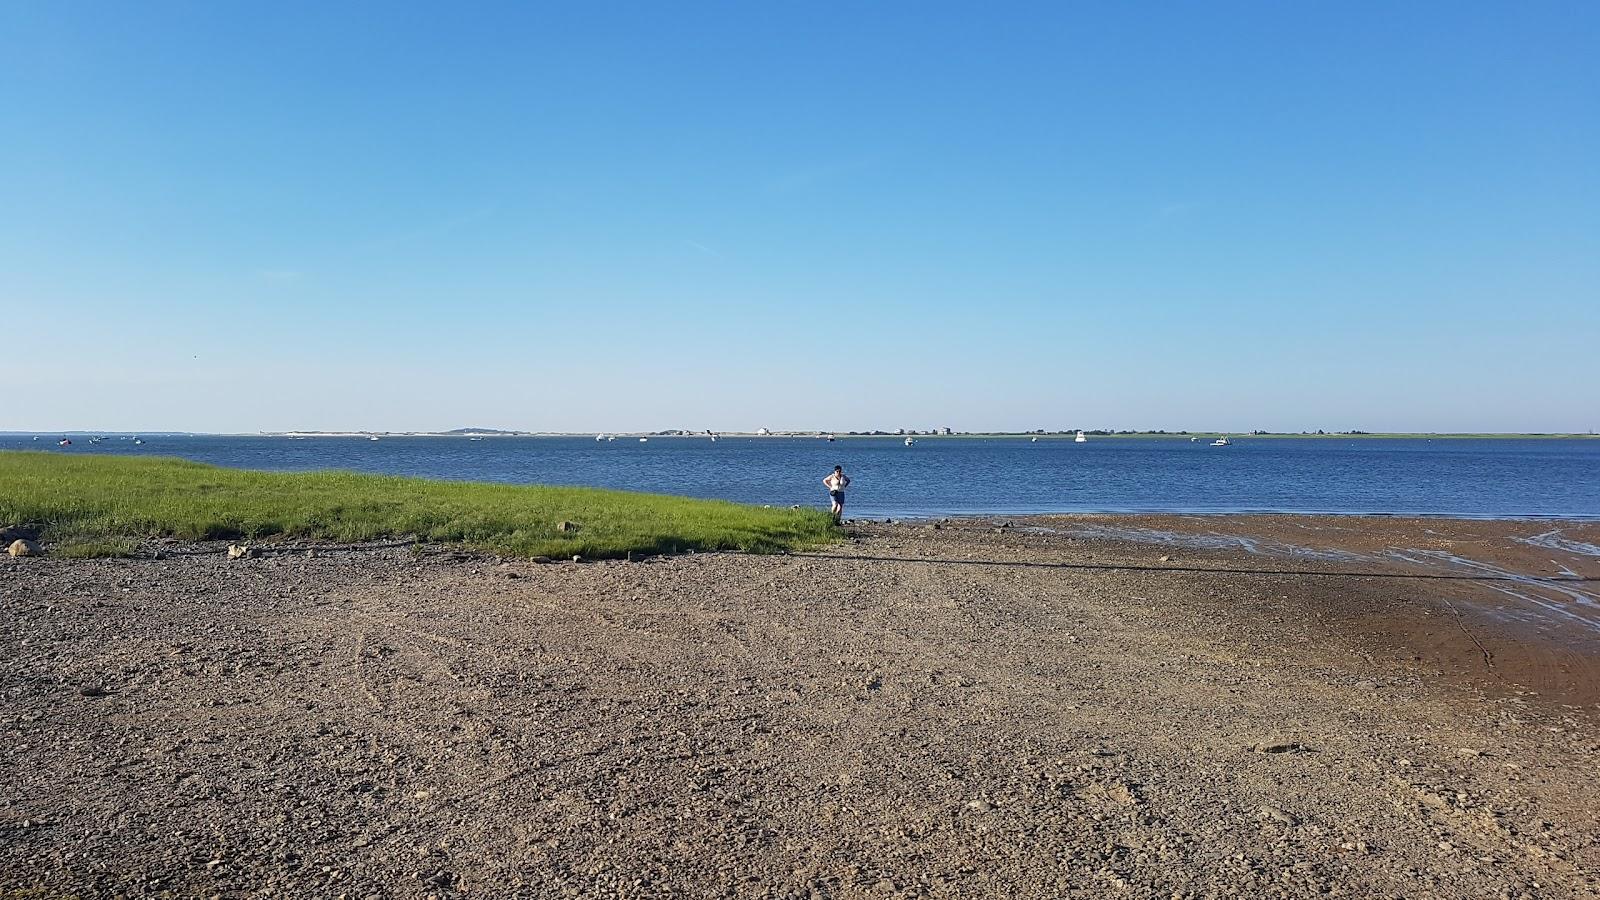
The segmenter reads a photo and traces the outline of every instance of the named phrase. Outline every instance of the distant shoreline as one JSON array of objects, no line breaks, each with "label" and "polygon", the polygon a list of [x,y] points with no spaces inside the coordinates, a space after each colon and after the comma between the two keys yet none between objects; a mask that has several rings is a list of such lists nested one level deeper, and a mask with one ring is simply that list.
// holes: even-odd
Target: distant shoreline
[{"label": "distant shoreline", "polygon": [[[102,431],[76,429],[59,431],[0,431],[0,437],[28,438],[105,436],[109,437],[158,436],[261,438],[461,438],[478,439],[501,438],[581,438],[594,436],[594,432],[547,432],[498,430],[430,432],[400,431],[299,431],[242,433],[173,431]],[[1520,439],[1571,440],[1600,438],[1595,433],[1296,433],[1217,431],[1137,432],[1084,431],[1089,441],[1114,439],[1155,440],[1211,439],[1222,436],[1238,439],[1379,440],[1485,440]],[[1074,440],[1077,432],[960,432],[944,434],[921,432],[831,432],[811,430],[762,432],[714,431],[717,438],[773,438],[900,439],[911,436],[919,440],[1007,439]],[[620,431],[599,433],[611,438],[671,438],[704,440],[710,436],[705,432],[659,431]]]}]

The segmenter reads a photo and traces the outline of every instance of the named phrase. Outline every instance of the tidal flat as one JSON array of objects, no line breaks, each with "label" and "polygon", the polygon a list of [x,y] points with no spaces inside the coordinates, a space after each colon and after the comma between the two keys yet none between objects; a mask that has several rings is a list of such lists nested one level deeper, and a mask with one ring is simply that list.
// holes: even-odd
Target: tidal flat
[{"label": "tidal flat", "polygon": [[262,543],[257,557],[228,560],[225,541],[173,543],[159,559],[1,558],[0,707],[0,889],[46,896],[917,896],[1590,896],[1600,885],[1593,775],[1600,756],[1593,641],[1562,615],[1511,616],[1529,606],[1499,588],[1545,592],[1580,610],[1600,573],[1595,524],[1333,517],[1080,516],[852,526],[842,543],[790,554],[694,553],[625,561],[541,563],[451,547]]}]

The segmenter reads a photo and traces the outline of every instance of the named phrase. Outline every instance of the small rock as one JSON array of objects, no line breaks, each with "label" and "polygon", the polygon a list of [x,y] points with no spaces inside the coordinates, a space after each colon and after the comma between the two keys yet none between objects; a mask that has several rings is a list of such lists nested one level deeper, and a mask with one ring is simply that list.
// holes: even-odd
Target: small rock
[{"label": "small rock", "polygon": [[18,538],[9,545],[8,552],[11,557],[32,557],[40,555],[40,549],[39,545],[31,540]]},{"label": "small rock", "polygon": [[994,809],[993,804],[985,800],[979,799],[970,801],[966,804],[967,808],[979,812],[988,812]]},{"label": "small rock", "polygon": [[580,530],[580,526],[576,523],[569,521],[560,521],[556,527],[558,532],[569,533],[573,533]]},{"label": "small rock", "polygon": [[1460,757],[1477,758],[1486,755],[1480,750],[1472,748],[1461,748],[1457,750]]},{"label": "small rock", "polygon": [[1444,810],[1449,809],[1450,805],[1449,801],[1444,797],[1434,792],[1424,789],[1417,789],[1416,793],[1420,802],[1427,807],[1438,810]]},{"label": "small rock", "polygon": [[530,558],[531,563],[546,564],[552,562],[551,558],[544,556],[535,556]]},{"label": "small rock", "polygon": [[229,559],[232,560],[254,558],[257,552],[252,548],[244,545],[230,544],[227,553]]},{"label": "small rock", "polygon": [[306,558],[316,558],[318,554],[316,549],[313,548],[306,551]]},{"label": "small rock", "polygon": [[571,557],[571,561],[575,563],[581,563],[583,560],[583,556],[575,554]]},{"label": "small rock", "polygon": [[506,571],[503,576],[509,580],[520,579],[522,576],[517,571]]},{"label": "small rock", "polygon": [[1172,559],[1170,555],[1164,555],[1159,558],[1159,562],[1164,563],[1168,563]]},{"label": "small rock", "polygon": [[99,685],[86,685],[80,688],[79,692],[81,696],[89,698],[98,698],[107,696],[108,692],[105,688]]},{"label": "small rock", "polygon": [[1252,745],[1250,749],[1254,752],[1272,754],[1295,752],[1299,752],[1305,749],[1300,743],[1291,741],[1263,741]]},{"label": "small rock", "polygon": [[1259,808],[1258,814],[1259,818],[1290,826],[1297,825],[1299,821],[1295,816],[1275,806],[1264,805]]}]

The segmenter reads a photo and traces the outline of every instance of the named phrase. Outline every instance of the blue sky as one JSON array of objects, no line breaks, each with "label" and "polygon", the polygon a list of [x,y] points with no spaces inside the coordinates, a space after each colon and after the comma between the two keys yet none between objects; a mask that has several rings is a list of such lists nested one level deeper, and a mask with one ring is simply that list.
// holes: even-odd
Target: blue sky
[{"label": "blue sky", "polygon": [[1600,423],[1600,5],[1589,3],[746,4],[0,3],[0,339],[8,380],[0,430],[446,429],[464,425],[575,431],[671,428],[1117,427],[1415,430],[1590,430]]}]

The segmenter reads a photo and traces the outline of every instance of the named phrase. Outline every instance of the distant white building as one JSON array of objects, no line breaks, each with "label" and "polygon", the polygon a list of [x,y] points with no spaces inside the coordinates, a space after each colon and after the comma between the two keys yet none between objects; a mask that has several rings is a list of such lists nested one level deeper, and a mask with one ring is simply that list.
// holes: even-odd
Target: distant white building
[{"label": "distant white building", "polygon": [[952,434],[952,429],[948,427],[942,427],[937,429],[937,434],[944,436],[948,436]]},{"label": "distant white building", "polygon": [[764,427],[757,429],[756,434],[763,436],[767,436],[771,434],[770,430]]}]

